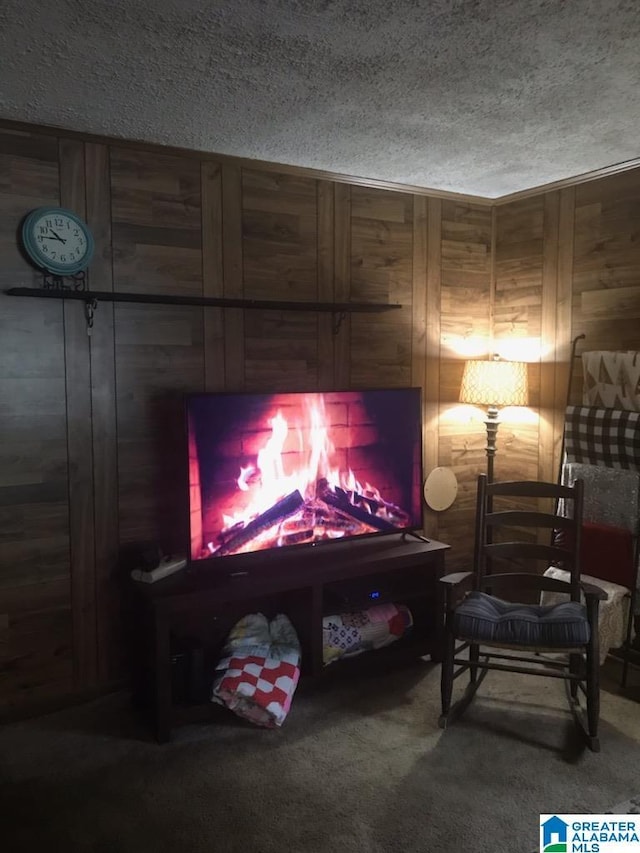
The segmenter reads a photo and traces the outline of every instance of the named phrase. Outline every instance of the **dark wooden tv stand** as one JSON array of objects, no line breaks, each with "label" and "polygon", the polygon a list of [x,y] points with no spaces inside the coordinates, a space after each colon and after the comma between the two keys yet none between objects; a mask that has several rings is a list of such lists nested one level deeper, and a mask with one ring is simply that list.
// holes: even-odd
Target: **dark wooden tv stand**
[{"label": "dark wooden tv stand", "polygon": [[172,688],[172,665],[176,643],[187,640],[200,646],[208,679],[212,682],[214,665],[228,631],[243,614],[260,611],[270,616],[282,611],[292,620],[302,645],[302,676],[313,676],[358,662],[359,658],[323,666],[322,619],[324,615],[362,609],[383,602],[405,603],[412,610],[414,626],[407,636],[389,647],[363,655],[431,655],[432,660],[440,661],[442,637],[441,619],[437,606],[437,579],[443,575],[446,544],[401,534],[382,538],[331,543],[306,549],[291,549],[274,557],[273,551],[264,559],[259,556],[229,559],[229,575],[220,576],[218,567],[202,564],[152,584],[136,583],[139,663],[134,685],[137,696],[145,698],[157,739],[161,742],[169,740],[173,725],[202,718],[203,713],[215,713],[215,707],[204,694],[193,703],[175,703]]}]

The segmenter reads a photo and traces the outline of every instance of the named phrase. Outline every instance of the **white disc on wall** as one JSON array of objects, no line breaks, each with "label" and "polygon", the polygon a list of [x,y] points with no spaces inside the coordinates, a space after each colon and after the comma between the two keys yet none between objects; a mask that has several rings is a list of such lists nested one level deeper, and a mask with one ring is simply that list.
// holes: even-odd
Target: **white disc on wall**
[{"label": "white disc on wall", "polygon": [[450,468],[442,467],[437,467],[431,471],[426,480],[424,486],[424,497],[427,504],[433,511],[442,511],[450,507],[456,499],[458,487],[457,479],[454,473]]}]

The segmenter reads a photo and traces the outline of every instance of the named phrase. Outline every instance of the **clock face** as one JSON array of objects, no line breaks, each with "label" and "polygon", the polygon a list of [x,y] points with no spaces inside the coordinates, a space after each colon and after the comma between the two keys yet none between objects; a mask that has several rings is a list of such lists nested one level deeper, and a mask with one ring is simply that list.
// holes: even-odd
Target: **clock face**
[{"label": "clock face", "polygon": [[61,208],[38,208],[30,213],[24,221],[22,232],[24,248],[33,262],[39,267],[57,275],[72,275],[86,268],[90,262],[93,252],[93,240],[87,225],[72,212]]}]

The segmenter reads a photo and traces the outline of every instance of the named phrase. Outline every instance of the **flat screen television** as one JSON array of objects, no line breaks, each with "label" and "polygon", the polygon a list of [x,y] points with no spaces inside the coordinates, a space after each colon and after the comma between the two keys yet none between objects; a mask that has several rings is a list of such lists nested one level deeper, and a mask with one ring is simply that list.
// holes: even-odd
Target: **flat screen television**
[{"label": "flat screen television", "polygon": [[273,393],[212,393],[189,395],[186,400],[189,462],[189,501],[190,555],[192,563],[303,546],[422,529],[422,433],[421,388],[396,388],[379,390]]}]

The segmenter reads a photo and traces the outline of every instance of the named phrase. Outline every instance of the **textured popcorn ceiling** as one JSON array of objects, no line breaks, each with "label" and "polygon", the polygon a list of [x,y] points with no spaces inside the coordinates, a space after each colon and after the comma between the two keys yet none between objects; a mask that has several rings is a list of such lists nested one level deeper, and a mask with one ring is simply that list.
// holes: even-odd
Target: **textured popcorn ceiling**
[{"label": "textured popcorn ceiling", "polygon": [[640,0],[448,0],[158,0],[2,0],[0,7],[0,117],[320,169],[367,178],[495,197],[640,157]]}]

